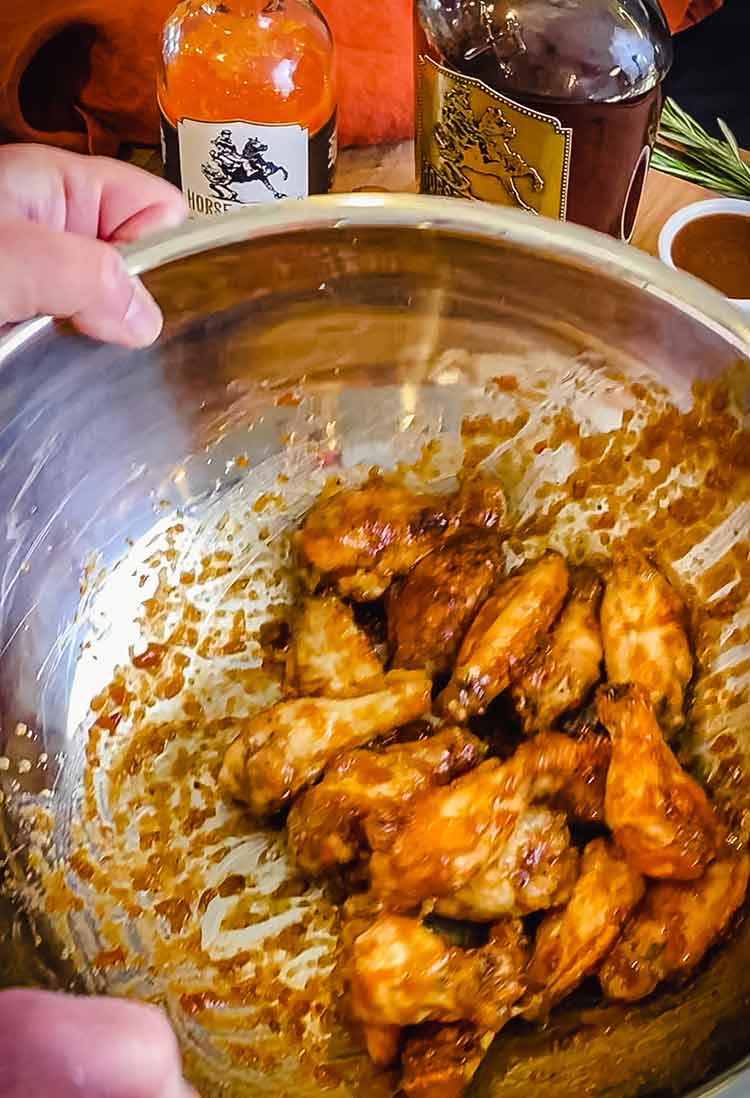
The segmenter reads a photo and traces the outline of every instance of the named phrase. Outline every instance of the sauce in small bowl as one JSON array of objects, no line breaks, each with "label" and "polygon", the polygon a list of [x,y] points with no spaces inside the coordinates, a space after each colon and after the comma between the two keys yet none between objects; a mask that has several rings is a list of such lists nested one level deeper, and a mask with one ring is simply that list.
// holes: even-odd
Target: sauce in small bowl
[{"label": "sauce in small bowl", "polygon": [[701,279],[718,290],[745,310],[750,311],[750,202],[734,199],[717,199],[693,204],[677,212],[665,224],[659,239],[659,254],[663,261]]}]

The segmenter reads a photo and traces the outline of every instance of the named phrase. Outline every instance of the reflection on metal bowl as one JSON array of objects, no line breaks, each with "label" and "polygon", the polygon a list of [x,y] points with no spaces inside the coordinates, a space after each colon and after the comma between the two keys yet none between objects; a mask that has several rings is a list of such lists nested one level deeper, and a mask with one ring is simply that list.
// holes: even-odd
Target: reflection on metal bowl
[{"label": "reflection on metal bowl", "polygon": [[[289,863],[279,831],[255,829],[214,790],[225,712],[248,712],[277,687],[258,665],[257,630],[285,602],[288,534],[331,472],[352,480],[369,467],[403,464],[431,483],[451,483],[465,446],[503,479],[516,515],[529,513],[569,479],[575,467],[563,441],[542,445],[564,413],[581,437],[600,440],[655,415],[679,432],[693,402],[693,384],[724,382],[715,411],[747,418],[750,401],[750,327],[719,295],[639,254],[589,232],[505,211],[448,201],[361,194],[256,210],[183,230],[130,249],[129,261],[166,309],[165,336],[145,353],[97,346],[41,320],[11,332],[0,344],[0,757],[10,899],[0,913],[10,927],[0,948],[0,977],[142,996],[165,1001],[183,1041],[191,1074],[204,1093],[250,1094],[390,1094],[394,1080],[368,1066],[355,1036],[340,1022],[334,997],[337,913],[323,891],[304,886]],[[749,1071],[707,1084],[747,1054],[746,1014],[750,988],[750,929],[745,922],[687,985],[662,991],[637,1008],[606,1006],[586,992],[555,1012],[548,1029],[511,1026],[497,1039],[474,1083],[476,1093],[506,1098],[653,1097],[668,1093],[738,1097],[747,1091]],[[702,653],[707,679],[696,684],[694,721],[682,747],[744,839],[750,814],[750,740],[747,733],[747,614],[708,582],[721,573],[726,590],[743,583],[748,541],[747,468],[724,463],[711,511],[695,514],[674,506],[659,528],[662,543],[682,547],[670,562],[716,603],[716,629]],[[620,481],[622,507],[597,524],[560,508],[546,538],[572,552],[592,552],[626,524],[653,522],[655,500]],[[721,465],[723,439],[686,432],[668,482],[687,492],[695,449]],[[722,636],[732,638],[718,695],[714,666]],[[722,570],[725,556],[740,568],[736,577]]]}]

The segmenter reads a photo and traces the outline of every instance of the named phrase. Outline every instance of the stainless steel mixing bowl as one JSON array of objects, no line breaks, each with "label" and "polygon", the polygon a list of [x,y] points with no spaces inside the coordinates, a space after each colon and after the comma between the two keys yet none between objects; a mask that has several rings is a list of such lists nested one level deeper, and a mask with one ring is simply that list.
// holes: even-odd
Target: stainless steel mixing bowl
[{"label": "stainless steel mixing bowl", "polygon": [[[523,361],[540,353],[603,352],[611,362],[644,364],[648,375],[674,390],[748,362],[750,332],[746,320],[710,289],[630,249],[583,230],[480,205],[394,196],[359,195],[260,208],[210,224],[195,224],[130,249],[127,258],[165,308],[166,332],[153,350],[130,352],[88,342],[44,319],[12,330],[0,342],[0,742],[9,874],[25,874],[24,839],[13,805],[61,784],[81,752],[80,736],[71,727],[69,708],[80,643],[81,576],[94,555],[105,567],[171,512],[229,490],[239,474],[229,458],[247,452],[250,472],[282,448],[282,434],[302,431],[319,440],[344,403],[353,401],[366,428],[369,403],[387,389],[412,419],[428,409],[444,429],[458,426],[468,391],[481,408],[482,383],[463,352],[507,355],[523,385]],[[564,1013],[549,1032],[509,1038],[489,1059],[477,1082],[478,1092],[500,1096],[656,1095],[675,1092],[738,1098],[750,1090],[750,1069],[740,1065],[726,1080],[704,1084],[748,1052],[746,1017],[750,993],[750,934],[744,930],[687,989],[666,993],[640,1010]],[[9,899],[0,947],[1,982],[46,981],[81,988],[92,984],[60,956],[41,922],[32,931]],[[301,424],[285,395],[297,386],[318,403],[310,422]]]}]

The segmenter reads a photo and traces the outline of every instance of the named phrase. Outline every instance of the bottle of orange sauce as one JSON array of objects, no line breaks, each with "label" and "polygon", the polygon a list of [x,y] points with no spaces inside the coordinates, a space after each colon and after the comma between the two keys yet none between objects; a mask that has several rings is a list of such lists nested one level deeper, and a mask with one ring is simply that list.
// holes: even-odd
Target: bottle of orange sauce
[{"label": "bottle of orange sauce", "polygon": [[226,213],[244,204],[303,197],[331,190],[337,157],[335,57],[333,39],[324,17],[309,0],[182,0],[164,25],[158,91],[162,130],[162,150],[166,176],[184,191],[192,216],[205,217]]}]

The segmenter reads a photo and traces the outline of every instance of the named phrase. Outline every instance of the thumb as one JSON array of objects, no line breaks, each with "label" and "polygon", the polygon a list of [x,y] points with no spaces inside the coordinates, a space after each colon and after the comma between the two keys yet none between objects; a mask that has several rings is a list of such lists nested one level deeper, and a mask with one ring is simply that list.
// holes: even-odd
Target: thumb
[{"label": "thumb", "polygon": [[41,315],[70,320],[79,331],[95,339],[137,347],[147,346],[159,336],[163,318],[158,306],[139,280],[129,275],[122,257],[112,245],[69,232],[57,232],[32,221],[0,222],[0,324],[25,320]]},{"label": "thumb", "polygon": [[37,991],[16,990],[0,993],[0,1095],[4,1098],[132,1098],[198,1098],[182,1079],[177,1043],[165,1015],[154,1008],[119,999],[89,999]]}]

